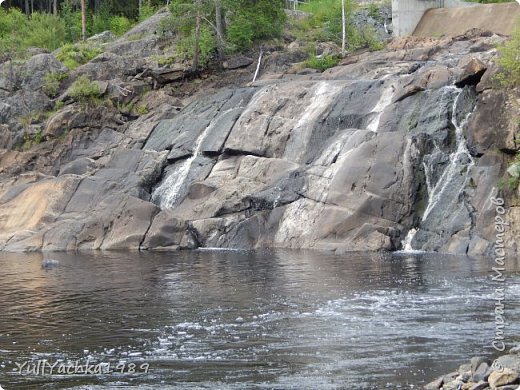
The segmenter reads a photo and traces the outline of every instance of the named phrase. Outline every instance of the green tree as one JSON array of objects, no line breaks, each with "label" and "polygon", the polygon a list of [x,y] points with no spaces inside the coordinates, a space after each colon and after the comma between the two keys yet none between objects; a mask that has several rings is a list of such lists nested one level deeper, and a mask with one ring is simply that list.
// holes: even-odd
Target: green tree
[{"label": "green tree", "polygon": [[[184,54],[188,55],[191,50],[192,66],[192,70],[195,71],[199,68],[201,53],[201,34],[203,21],[208,20],[211,14],[211,2],[207,0],[174,0],[171,4],[172,17],[175,22],[175,27],[182,40],[178,47]],[[213,48],[209,48],[211,53]]]},{"label": "green tree", "polygon": [[191,52],[192,66],[193,70],[198,69],[199,65],[205,65],[212,55],[216,54],[220,60],[224,59],[226,52],[243,50],[251,47],[255,41],[276,37],[281,34],[285,20],[284,0],[173,0],[171,4],[172,19],[175,30],[184,41],[178,46],[184,54]]}]

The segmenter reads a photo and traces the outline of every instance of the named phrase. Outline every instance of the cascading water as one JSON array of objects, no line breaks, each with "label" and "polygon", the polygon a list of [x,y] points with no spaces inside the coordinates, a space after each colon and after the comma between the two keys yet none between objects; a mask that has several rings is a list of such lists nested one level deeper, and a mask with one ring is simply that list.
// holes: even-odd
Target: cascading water
[{"label": "cascading water", "polygon": [[218,119],[227,113],[232,110],[227,110],[213,120],[198,137],[195,143],[195,147],[192,155],[180,164],[152,193],[152,201],[157,204],[163,209],[170,209],[174,207],[181,197],[182,191],[186,184],[187,179],[194,161],[201,155],[202,149],[202,144]]},{"label": "cascading water", "polygon": [[424,169],[428,197],[428,201],[419,226],[409,230],[407,235],[402,244],[404,251],[415,251],[413,245],[416,236],[424,224],[431,218],[435,217],[435,210],[438,205],[442,203],[443,205],[459,201],[459,196],[466,186],[469,179],[468,172],[475,163],[467,147],[466,141],[463,132],[464,128],[468,121],[473,111],[468,112],[460,122],[457,118],[459,103],[464,90],[451,86],[444,88],[439,111],[438,120],[440,121],[442,108],[444,107],[443,102],[447,95],[453,96],[452,112],[450,120],[455,130],[455,135],[456,145],[455,149],[449,156],[447,164],[445,168],[437,180],[435,180],[435,172],[433,164],[445,155],[434,140],[435,149],[429,156],[428,164],[424,159],[422,164]]},{"label": "cascading water", "polygon": [[162,184],[154,190],[152,197],[152,201],[157,204],[163,209],[172,208],[175,204],[179,197],[180,190],[183,186],[189,173],[191,166],[197,155],[194,153],[191,157],[187,159],[164,180]]},{"label": "cascading water", "polygon": [[412,245],[412,242],[418,230],[414,228],[413,228],[408,231],[407,235],[403,241],[402,245],[403,249],[403,251],[408,252],[414,252],[414,249]]},{"label": "cascading water", "polygon": [[[425,171],[428,185],[428,204],[421,221],[425,221],[438,203],[446,190],[453,182],[455,176],[463,172],[467,174],[470,169],[474,165],[474,161],[469,152],[463,132],[463,130],[472,112],[469,112],[460,123],[457,119],[457,106],[463,91],[455,87],[451,87],[457,94],[454,100],[452,111],[451,122],[455,128],[456,144],[456,149],[450,156],[448,165],[433,188],[432,183],[431,172]],[[462,191],[468,181],[467,175],[458,192]]]}]

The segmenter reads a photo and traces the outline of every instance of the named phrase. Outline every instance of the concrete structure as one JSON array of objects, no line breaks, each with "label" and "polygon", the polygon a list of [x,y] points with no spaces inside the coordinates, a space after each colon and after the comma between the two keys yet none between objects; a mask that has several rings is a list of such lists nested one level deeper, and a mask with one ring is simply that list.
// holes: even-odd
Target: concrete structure
[{"label": "concrete structure", "polygon": [[434,8],[453,8],[470,7],[475,6],[475,4],[461,1],[459,0],[392,0],[392,20],[394,32],[394,36],[399,37],[412,35],[424,14],[428,10]]},{"label": "concrete structure", "polygon": [[447,9],[431,9],[426,11],[413,33],[414,36],[433,37],[444,35],[460,35],[472,28],[478,28],[491,31],[495,33],[506,35],[511,35],[520,21],[520,5],[515,2],[510,3],[490,4],[484,4],[469,8]]}]

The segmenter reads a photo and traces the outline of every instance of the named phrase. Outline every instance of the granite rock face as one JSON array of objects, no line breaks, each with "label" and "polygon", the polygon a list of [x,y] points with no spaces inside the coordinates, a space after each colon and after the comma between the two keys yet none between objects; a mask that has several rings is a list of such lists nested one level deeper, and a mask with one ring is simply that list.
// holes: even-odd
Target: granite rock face
[{"label": "granite rock face", "polygon": [[[518,150],[508,110],[493,110],[509,97],[488,87],[478,92],[476,87],[496,55],[490,44],[504,38],[474,34],[440,41],[414,38],[392,42],[385,51],[361,54],[321,74],[300,75],[288,74],[276,78],[266,73],[255,85],[201,91],[182,109],[171,99],[159,99],[146,115],[120,117],[100,107],[88,112],[77,104],[68,105],[51,117],[43,130],[46,141],[26,151],[13,151],[13,135],[6,136],[0,156],[0,248],[6,250],[119,249],[166,249],[203,247],[244,248],[278,247],[319,249],[340,252],[355,250],[398,250],[406,244],[415,249],[474,254],[490,254],[494,240],[494,206],[488,201],[496,192],[496,183],[507,167],[505,154]],[[140,67],[138,58],[128,65],[124,52],[140,45],[139,40],[113,42],[109,51],[77,70],[108,81],[110,91],[110,74],[120,81],[128,67]],[[504,239],[514,251],[519,223],[512,224]],[[0,117],[7,126],[15,118],[0,103]],[[138,87],[139,76],[134,68],[126,82]],[[489,134],[485,127],[491,122],[500,124],[496,133]],[[509,207],[512,219],[518,208]],[[44,66],[60,68],[51,61]],[[18,92],[2,92],[12,97]]]}]

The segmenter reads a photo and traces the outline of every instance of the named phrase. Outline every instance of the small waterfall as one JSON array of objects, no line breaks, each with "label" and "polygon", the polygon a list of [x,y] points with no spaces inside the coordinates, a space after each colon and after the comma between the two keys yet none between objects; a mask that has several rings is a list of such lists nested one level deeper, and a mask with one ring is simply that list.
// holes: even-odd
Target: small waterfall
[{"label": "small waterfall", "polygon": [[[472,111],[467,112],[467,106],[464,100],[463,90],[455,87],[444,87],[440,101],[439,112],[436,116],[439,126],[438,130],[445,127],[445,123],[440,122],[451,105],[451,116],[450,120],[455,134],[455,146],[450,154],[442,150],[438,142],[433,138],[433,150],[428,154],[423,156],[422,166],[424,170],[427,195],[427,204],[419,225],[410,229],[402,243],[402,252],[417,252],[417,248],[433,250],[445,240],[449,240],[451,223],[457,220],[459,210],[464,209],[460,197],[469,180],[468,172],[475,163],[469,152],[463,132],[465,126],[470,118]],[[432,234],[436,237],[434,242],[429,240]]]},{"label": "small waterfall", "polygon": [[[463,132],[464,127],[473,112],[469,112],[460,123],[457,119],[457,106],[463,90],[453,87],[449,88],[457,93],[453,103],[451,121],[455,129],[456,141],[456,148],[449,158],[449,163],[434,186],[432,182],[432,173],[424,163],[428,193],[428,202],[427,207],[423,215],[422,221],[425,221],[443,196],[447,188],[451,185],[458,174],[460,175],[461,167],[467,173],[474,164],[474,161],[469,152]],[[467,177],[460,186],[459,193],[463,190],[467,182]]]},{"label": "small waterfall", "polygon": [[160,186],[155,189],[152,194],[152,201],[160,206],[161,209],[170,209],[174,207],[179,199],[181,194],[181,192],[185,185],[193,163],[197,157],[201,154],[202,144],[209,132],[214,127],[214,120],[198,137],[195,143],[195,148],[193,154],[179,165],[163,182]]},{"label": "small waterfall", "polygon": [[381,95],[379,100],[371,112],[376,114],[372,120],[368,123],[367,129],[373,132],[377,132],[380,122],[382,116],[384,111],[392,102],[395,90],[394,86],[390,85],[389,87],[385,87]]},{"label": "small waterfall", "polygon": [[403,251],[408,252],[413,252],[415,251],[412,245],[413,240],[415,236],[417,233],[418,229],[413,228],[408,231],[407,235],[403,241],[402,243]]},{"label": "small waterfall", "polygon": [[184,184],[188,175],[193,162],[197,156],[195,154],[186,160],[166,178],[160,186],[156,188],[152,194],[152,201],[160,206],[161,209],[168,209],[173,207],[179,198],[180,191]]}]

